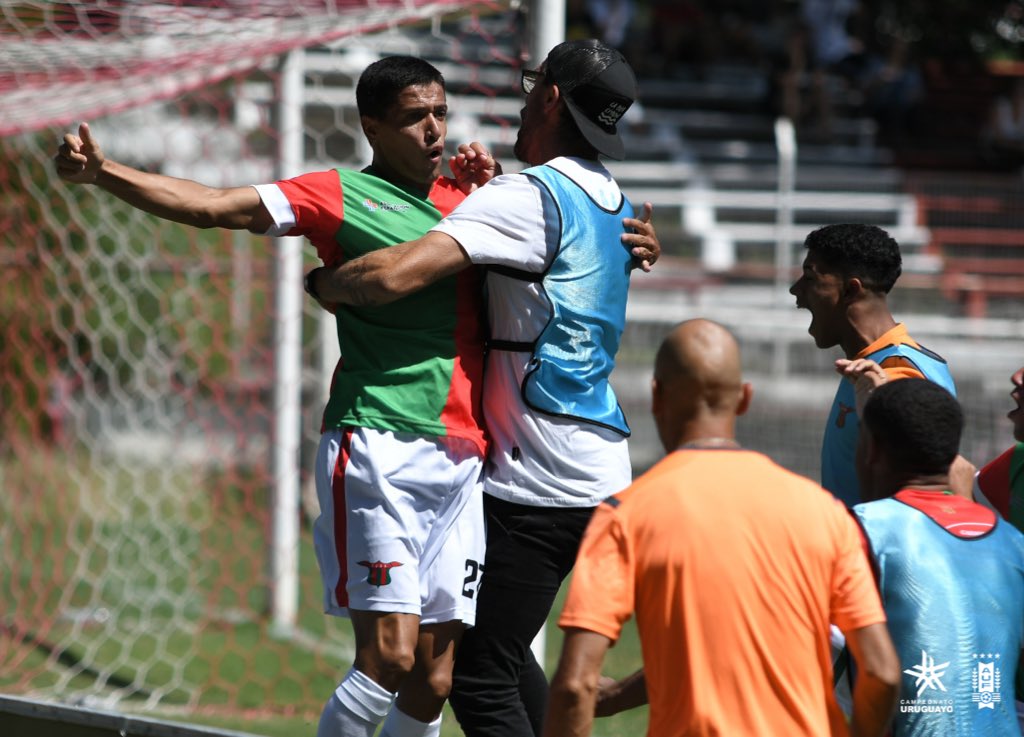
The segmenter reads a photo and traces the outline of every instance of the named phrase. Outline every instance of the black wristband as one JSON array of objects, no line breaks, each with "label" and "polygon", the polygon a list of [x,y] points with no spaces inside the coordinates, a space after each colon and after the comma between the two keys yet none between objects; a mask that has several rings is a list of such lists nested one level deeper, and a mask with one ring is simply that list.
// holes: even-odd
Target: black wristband
[{"label": "black wristband", "polygon": [[319,266],[306,273],[303,284],[305,292],[312,297],[319,301],[320,299],[315,287],[314,275],[320,270]]}]

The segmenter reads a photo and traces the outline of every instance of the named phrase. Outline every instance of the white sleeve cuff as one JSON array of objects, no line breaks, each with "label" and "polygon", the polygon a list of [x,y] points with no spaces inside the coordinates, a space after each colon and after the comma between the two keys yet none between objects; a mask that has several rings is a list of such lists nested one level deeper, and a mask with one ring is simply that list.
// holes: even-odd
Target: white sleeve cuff
[{"label": "white sleeve cuff", "polygon": [[263,203],[273,219],[274,223],[264,234],[277,237],[283,236],[294,227],[296,223],[294,213],[290,203],[280,188],[275,184],[262,184],[260,185],[252,185],[257,191]]}]

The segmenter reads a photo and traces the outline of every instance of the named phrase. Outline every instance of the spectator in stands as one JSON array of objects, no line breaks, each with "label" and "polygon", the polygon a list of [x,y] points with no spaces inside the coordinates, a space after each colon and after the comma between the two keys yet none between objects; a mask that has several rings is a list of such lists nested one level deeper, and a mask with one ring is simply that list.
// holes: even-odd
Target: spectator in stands
[{"label": "spectator in stands", "polygon": [[886,383],[886,373],[872,362],[860,362],[850,370],[857,383],[858,403],[864,413],[856,459],[865,499],[872,500],[853,509],[869,541],[891,634],[904,668],[900,707],[894,718],[893,733],[913,737],[937,735],[1020,735],[1015,706],[1014,678],[1024,642],[1024,536],[1011,525],[1000,523],[993,510],[952,493],[949,482],[949,466],[957,455],[963,419],[959,403],[939,385],[918,378]]},{"label": "spectator in stands", "polygon": [[805,95],[805,89],[809,84],[809,73],[810,63],[808,58],[811,53],[809,31],[806,24],[796,16],[786,15],[783,21],[781,46],[772,56],[769,85],[770,105],[774,113],[789,119],[797,126],[801,125],[814,107],[814,100],[808,101]]},{"label": "spectator in stands", "polygon": [[865,53],[863,40],[855,33],[851,33],[850,22],[861,10],[859,0],[802,0],[801,16],[809,31],[811,51],[810,61],[812,70],[837,74],[845,78],[855,77]]},{"label": "spectator in stands", "polygon": [[883,735],[896,701],[899,670],[858,528],[845,509],[815,484],[779,467],[763,455],[740,448],[734,437],[735,422],[750,404],[751,387],[742,381],[738,343],[722,326],[700,319],[682,323],[666,337],[655,358],[651,411],[667,456],[631,486],[602,503],[587,530],[560,623],[566,635],[545,724],[544,737],[589,734],[603,657],[635,610],[643,653],[644,673],[626,680],[615,705],[604,704],[603,714],[650,700],[649,736],[658,737],[693,734],[818,736],[848,733],[832,692],[832,671],[829,659],[829,621],[835,621],[846,634],[859,666],[851,727],[854,736]]},{"label": "spectator in stands", "polygon": [[863,98],[863,110],[877,123],[880,142],[895,146],[900,144],[912,131],[915,123],[914,116],[925,95],[925,86],[921,70],[914,55],[914,46],[903,35],[876,33],[873,37],[873,43],[869,46],[860,72],[851,80],[851,84],[860,92]]},{"label": "spectator in stands", "polygon": [[862,21],[866,13],[859,0],[803,0],[798,13],[788,14],[787,27],[783,52],[775,63],[772,80],[777,111],[791,120],[805,135],[812,134],[827,140],[833,136],[837,93],[841,95],[852,89],[860,90],[868,59]]},{"label": "spectator in stands", "polygon": [[633,20],[635,9],[633,0],[576,0],[567,6],[567,15],[575,6],[575,15],[585,20],[585,25],[589,26],[589,33],[575,36],[579,38],[596,37],[613,48],[622,49]]},{"label": "spectator in stands", "polygon": [[[809,309],[812,317],[808,331],[820,350],[840,346],[847,360],[869,359],[881,364],[889,378],[922,377],[935,381],[951,392],[955,392],[954,382],[944,359],[920,345],[910,337],[905,327],[894,320],[886,298],[901,273],[901,258],[898,245],[885,231],[875,226],[859,224],[837,224],[819,228],[808,235],[805,241],[807,253],[802,266],[802,274],[788,291],[796,297],[796,307]],[[841,380],[826,425],[822,447],[821,464],[822,485],[850,507],[860,501],[860,489],[854,460],[859,428],[852,382]]]},{"label": "spectator in stands", "polygon": [[982,140],[983,152],[992,163],[1001,167],[1018,167],[1024,164],[1024,76],[1013,79],[1008,91],[1000,95],[993,101],[987,121],[982,132]]},{"label": "spectator in stands", "polygon": [[650,15],[649,28],[650,48],[644,50],[644,67],[650,74],[671,77],[679,75],[681,65],[692,65],[697,76],[704,74],[708,65],[719,56],[720,44],[713,12],[708,9],[706,0],[651,0],[650,5]]}]

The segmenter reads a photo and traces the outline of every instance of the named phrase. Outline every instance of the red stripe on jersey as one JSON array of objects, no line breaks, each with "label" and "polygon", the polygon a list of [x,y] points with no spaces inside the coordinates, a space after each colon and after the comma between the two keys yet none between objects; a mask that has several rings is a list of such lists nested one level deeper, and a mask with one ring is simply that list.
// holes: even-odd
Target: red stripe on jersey
[{"label": "red stripe on jersey", "polygon": [[[478,267],[472,265],[457,275],[457,308],[455,332],[455,349],[448,395],[439,418],[446,428],[473,428],[473,436],[469,438],[475,442],[484,456],[487,451],[487,440],[482,430],[484,426],[482,404],[483,364],[483,311],[481,273]],[[465,400],[469,396],[468,406]]]},{"label": "red stripe on jersey", "polygon": [[454,179],[447,177],[440,177],[434,183],[428,196],[429,200],[444,218],[453,210],[468,196],[462,192]]},{"label": "red stripe on jersey", "polygon": [[[484,312],[482,294],[482,275],[477,266],[471,266],[457,275],[457,308],[455,332],[455,353],[448,396],[439,418],[446,428],[483,428],[482,398],[484,324]],[[437,180],[430,193],[430,200],[443,216],[447,216],[466,197],[452,179],[443,177]],[[482,433],[476,433],[471,439],[476,442],[482,454],[486,454],[486,440]],[[470,396],[470,406],[466,406],[465,399]]]},{"label": "red stripe on jersey", "polygon": [[978,472],[978,485],[985,496],[1002,517],[1009,519],[1010,512],[1011,482],[1010,476],[1015,447],[1011,447],[997,458],[986,465]]},{"label": "red stripe on jersey", "polygon": [[997,517],[994,511],[982,505],[947,492],[927,491],[915,489],[905,489],[894,495],[895,499],[922,512],[954,536],[962,538],[975,538],[989,533],[996,524]]},{"label": "red stripe on jersey", "polygon": [[277,185],[291,204],[296,224],[286,235],[291,236],[304,236],[314,245],[321,260],[328,266],[335,266],[342,263],[343,255],[335,236],[343,221],[344,211],[341,181],[336,169],[302,175],[293,179],[278,181]]},{"label": "red stripe on jersey", "polygon": [[347,507],[345,491],[345,472],[349,462],[352,433],[352,429],[347,429],[342,432],[341,445],[332,474],[332,492],[334,515],[334,539],[336,556],[339,563],[339,576],[334,593],[339,606],[347,607],[349,602],[347,592]]}]

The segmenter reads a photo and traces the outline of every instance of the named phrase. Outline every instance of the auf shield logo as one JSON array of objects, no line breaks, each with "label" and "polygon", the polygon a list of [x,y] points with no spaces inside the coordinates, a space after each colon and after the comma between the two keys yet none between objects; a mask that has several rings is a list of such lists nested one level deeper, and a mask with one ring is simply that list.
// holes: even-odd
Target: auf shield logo
[{"label": "auf shield logo", "polygon": [[362,203],[364,207],[371,212],[378,210],[378,205],[370,199],[366,198]]},{"label": "auf shield logo", "polygon": [[941,679],[949,665],[949,661],[936,665],[933,657],[929,656],[926,651],[922,650],[922,658],[921,663],[903,671],[904,673],[915,677],[915,684],[918,688],[917,694],[918,698],[926,688],[947,691]]},{"label": "auf shield logo", "polygon": [[390,569],[401,566],[402,563],[394,561],[385,563],[380,561],[373,562],[365,561],[359,561],[357,565],[368,567],[367,583],[378,587],[390,584],[392,582]]},{"label": "auf shield logo", "polygon": [[1001,657],[999,653],[977,654],[973,654],[974,659],[986,658],[989,662],[978,662],[971,674],[972,690],[972,701],[978,703],[978,709],[994,709],[996,703],[1001,701],[1001,672],[995,661]]}]

